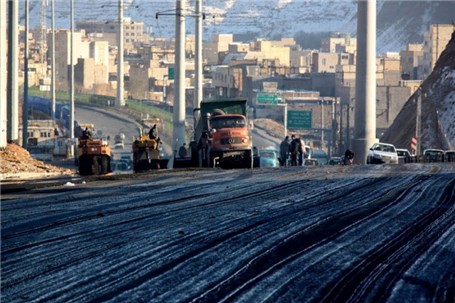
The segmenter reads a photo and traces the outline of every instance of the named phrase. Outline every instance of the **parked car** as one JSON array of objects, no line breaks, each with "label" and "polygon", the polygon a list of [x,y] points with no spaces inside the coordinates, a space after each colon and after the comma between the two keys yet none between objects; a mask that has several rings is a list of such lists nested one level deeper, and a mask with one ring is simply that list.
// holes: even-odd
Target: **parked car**
[{"label": "parked car", "polygon": [[278,153],[276,150],[268,149],[262,149],[260,150],[259,151],[259,156],[260,168],[278,168],[279,166]]},{"label": "parked car", "polygon": [[331,157],[329,160],[328,164],[331,165],[339,165],[343,163],[342,160],[342,158],[340,157]]},{"label": "parked car", "polygon": [[374,143],[372,147],[369,150],[367,158],[367,164],[399,164],[398,155],[395,147],[393,144],[385,143]]},{"label": "parked car", "polygon": [[425,149],[423,153],[423,157],[425,162],[440,162],[444,161],[444,151],[440,149]]},{"label": "parked car", "polygon": [[314,150],[312,154],[311,159],[317,160],[317,161],[319,165],[324,165],[328,164],[329,158],[326,152],[322,150]]},{"label": "parked car", "polygon": [[446,150],[444,153],[444,161],[449,162],[455,162],[455,150]]},{"label": "parked car", "polygon": [[408,149],[397,148],[396,150],[397,152],[399,163],[408,163],[412,162],[412,158],[411,154]]}]

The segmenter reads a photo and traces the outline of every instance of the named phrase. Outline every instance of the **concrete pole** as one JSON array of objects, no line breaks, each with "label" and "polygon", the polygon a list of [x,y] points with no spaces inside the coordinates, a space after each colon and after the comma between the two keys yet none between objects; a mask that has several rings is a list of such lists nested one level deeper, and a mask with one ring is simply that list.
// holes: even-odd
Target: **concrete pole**
[{"label": "concrete pole", "polygon": [[357,38],[357,54],[356,77],[355,113],[355,126],[353,148],[355,155],[354,162],[358,164],[365,164],[369,148],[373,145],[376,140],[376,0],[358,0],[358,7]]},{"label": "concrete pole", "polygon": [[185,68],[185,18],[183,8],[186,0],[176,0],[176,20],[175,59],[175,75],[173,121],[173,147],[175,153],[181,145],[185,142]]},{"label": "concrete pole", "polygon": [[52,101],[51,116],[53,121],[55,122],[56,116],[55,118],[56,106],[56,93],[55,91],[56,87],[55,69],[56,71],[55,60],[55,0],[52,0],[51,5],[51,27],[52,31],[51,36],[51,69],[52,67],[51,76],[51,94]]},{"label": "concrete pole", "polygon": [[25,42],[24,57],[24,92],[23,99],[22,122],[22,145],[25,149],[27,147],[28,137],[28,67],[29,45],[29,36],[28,38],[29,32],[29,1],[25,0],[25,39],[24,44]]},{"label": "concrete pole", "polygon": [[[6,148],[7,144],[7,102],[3,101],[7,99],[7,65],[6,60],[0,60],[0,149]],[[7,29],[7,11],[6,6],[7,6],[5,1],[0,1],[0,58],[7,58],[7,53],[6,51],[7,47]]]},{"label": "concrete pole", "polygon": [[[74,88],[74,0],[71,0],[70,3],[70,113],[69,138],[74,139],[74,119],[75,111]],[[69,155],[68,153],[69,158],[74,158],[74,145],[70,145],[69,148]]]},{"label": "concrete pole", "polygon": [[123,36],[124,38],[123,30],[124,32],[123,25],[123,0],[118,0],[118,20],[119,26],[117,40],[118,45],[117,58],[117,102],[116,106],[121,107],[125,106],[124,95],[124,49]]},{"label": "concrete pole", "polygon": [[416,129],[415,136],[417,140],[415,155],[417,156],[421,155],[421,110],[422,102],[424,97],[424,93],[420,90],[419,89],[419,93],[417,96],[417,103],[416,122]]},{"label": "concrete pole", "polygon": [[[203,97],[203,82],[202,59],[202,0],[196,0],[196,41],[195,50],[196,54],[195,63],[195,73],[196,71],[195,80],[195,90],[194,109],[199,108]],[[194,118],[198,120],[199,116]]]},{"label": "concrete pole", "polygon": [[18,77],[18,35],[17,31],[18,27],[18,1],[8,1],[9,7],[9,16],[10,20],[8,30],[8,66],[7,93],[8,95],[6,100],[8,104],[7,109],[8,110],[7,117],[8,117],[7,124],[7,140],[16,142],[18,141],[19,123],[19,112]]}]

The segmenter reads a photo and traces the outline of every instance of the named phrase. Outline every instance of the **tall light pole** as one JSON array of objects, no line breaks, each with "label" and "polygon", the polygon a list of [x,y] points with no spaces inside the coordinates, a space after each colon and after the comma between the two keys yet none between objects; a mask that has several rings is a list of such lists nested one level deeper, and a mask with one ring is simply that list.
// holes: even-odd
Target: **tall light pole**
[{"label": "tall light pole", "polygon": [[52,106],[51,111],[52,120],[55,121],[56,117],[55,118],[56,107],[56,103],[55,82],[55,69],[56,71],[55,64],[55,0],[52,0],[51,5],[51,27],[52,31],[51,36],[51,79]]},{"label": "tall light pole", "polygon": [[176,0],[176,15],[175,24],[176,28],[175,51],[175,71],[174,94],[173,129],[173,147],[174,151],[177,151],[180,145],[184,143],[186,138],[185,125],[185,47],[185,17],[182,4],[186,0]]},{"label": "tall light pole", "polygon": [[[69,132],[70,130],[69,138],[73,140],[70,141],[74,141],[74,108],[75,104],[74,99],[74,4],[74,0],[70,0],[70,119]],[[69,147],[69,158],[73,158],[74,154],[74,146],[72,143]]]},{"label": "tall light pole", "polygon": [[202,21],[203,17],[202,12],[202,0],[196,0],[196,8],[195,12],[196,16],[196,41],[195,50],[196,54],[195,61],[195,80],[194,109],[200,108],[200,104],[202,100],[203,96],[203,86],[202,55]]},{"label": "tall light pole", "polygon": [[18,91],[18,36],[17,32],[18,24],[18,1],[8,0],[9,10],[9,20],[10,20],[8,28],[8,69],[7,92],[7,112],[8,110],[7,118],[7,141],[18,141],[19,118],[18,111],[18,98],[19,100]]},{"label": "tall light pole", "polygon": [[[5,1],[0,1],[0,58],[7,58],[7,30],[6,32],[7,24],[7,5]],[[0,148],[3,148],[7,146],[7,138],[8,132],[7,119],[8,121],[7,112],[7,102],[0,102]],[[8,68],[5,60],[0,60],[0,100],[7,100],[7,80]]]},{"label": "tall light pole", "polygon": [[123,20],[123,0],[118,0],[118,22],[119,24],[117,40],[118,45],[117,58],[117,102],[116,106],[121,107],[125,105],[124,96],[124,46],[123,39],[124,35]]},{"label": "tall light pole", "polygon": [[358,164],[365,164],[369,149],[376,140],[376,0],[358,0],[357,42],[358,47],[356,69],[355,116],[355,134],[353,147],[355,155],[354,162]]},{"label": "tall light pole", "polygon": [[27,147],[28,137],[28,66],[29,44],[28,38],[29,26],[29,1],[25,0],[25,38],[24,61],[24,89],[22,117],[22,126],[23,124],[22,133],[22,145],[25,149]]}]

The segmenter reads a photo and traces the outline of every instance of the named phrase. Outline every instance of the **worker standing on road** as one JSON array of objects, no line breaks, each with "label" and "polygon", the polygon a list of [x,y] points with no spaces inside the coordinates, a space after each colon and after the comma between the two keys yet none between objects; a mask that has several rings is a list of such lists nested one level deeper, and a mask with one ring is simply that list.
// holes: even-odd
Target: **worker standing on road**
[{"label": "worker standing on road", "polygon": [[295,137],[295,135],[292,135],[291,138],[292,140],[290,144],[291,162],[291,166],[297,166],[298,164],[298,157],[299,151],[300,139]]},{"label": "worker standing on road", "polygon": [[344,165],[351,165],[353,164],[354,152],[350,151],[352,150],[347,149],[345,152]]},{"label": "worker standing on road", "polygon": [[209,165],[208,153],[209,145],[208,136],[207,132],[203,132],[200,139],[199,140],[197,148],[198,148],[199,166],[200,167],[208,167]]},{"label": "worker standing on road", "polygon": [[287,161],[289,154],[290,147],[289,136],[286,136],[284,140],[281,142],[280,147],[280,165],[286,167],[287,167]]},{"label": "worker standing on road", "polygon": [[181,158],[185,158],[187,155],[186,143],[182,143],[184,144],[179,148],[179,157]]}]

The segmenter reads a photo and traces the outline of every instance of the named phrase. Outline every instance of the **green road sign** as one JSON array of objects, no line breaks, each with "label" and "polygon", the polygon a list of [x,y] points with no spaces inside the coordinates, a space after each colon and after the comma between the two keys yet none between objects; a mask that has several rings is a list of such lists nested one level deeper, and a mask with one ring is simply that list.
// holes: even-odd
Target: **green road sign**
[{"label": "green road sign", "polygon": [[290,129],[308,129],[312,128],[312,112],[310,111],[288,111],[287,114],[287,128]]},{"label": "green road sign", "polygon": [[168,67],[168,79],[170,80],[174,80],[174,67]]},{"label": "green road sign", "polygon": [[274,104],[274,105],[278,104],[278,100],[279,100],[278,96],[274,95],[275,94],[258,93],[256,97],[257,102],[260,103]]}]

